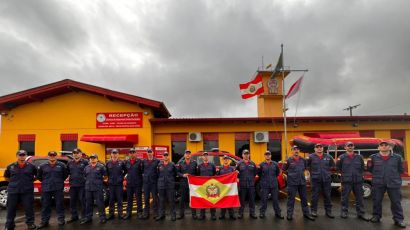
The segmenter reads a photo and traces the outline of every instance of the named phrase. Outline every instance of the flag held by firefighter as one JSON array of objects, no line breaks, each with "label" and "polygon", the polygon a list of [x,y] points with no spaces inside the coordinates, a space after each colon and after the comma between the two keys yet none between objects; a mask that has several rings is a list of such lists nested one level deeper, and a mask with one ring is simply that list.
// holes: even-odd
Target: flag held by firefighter
[{"label": "flag held by firefighter", "polygon": [[195,176],[189,175],[188,178],[190,193],[190,208],[231,208],[240,207],[240,203],[238,193],[237,177],[238,173],[237,172],[233,172],[228,174],[217,176]]}]

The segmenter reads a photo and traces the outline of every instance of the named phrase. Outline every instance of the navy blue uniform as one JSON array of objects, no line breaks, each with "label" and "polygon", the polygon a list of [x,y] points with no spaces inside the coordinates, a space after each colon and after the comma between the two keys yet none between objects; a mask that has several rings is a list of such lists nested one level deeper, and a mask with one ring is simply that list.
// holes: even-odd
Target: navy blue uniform
[{"label": "navy blue uniform", "polygon": [[56,209],[59,221],[64,223],[65,219],[64,208],[64,181],[68,176],[68,172],[65,164],[57,161],[53,166],[48,162],[43,164],[39,166],[37,178],[42,182],[42,190],[41,201],[42,205],[41,216],[41,223],[48,223],[51,216],[51,208],[52,198],[54,197],[56,204]]},{"label": "navy blue uniform", "polygon": [[255,177],[257,173],[257,168],[254,162],[252,161],[248,161],[248,163],[244,163],[246,162],[242,160],[237,164],[236,168],[239,172],[238,179],[239,177],[239,193],[241,206],[239,209],[239,216],[243,215],[245,204],[246,197],[249,196],[249,207],[250,215],[255,215]]},{"label": "navy blue uniform", "polygon": [[287,188],[288,192],[287,209],[287,217],[293,217],[294,207],[296,194],[298,191],[301,201],[301,207],[304,215],[310,215],[310,211],[308,206],[307,197],[306,181],[304,173],[306,169],[307,165],[306,159],[299,157],[298,158],[290,157],[283,166],[283,170],[287,173]]},{"label": "navy blue uniform", "polygon": [[324,205],[326,213],[330,214],[332,209],[331,196],[331,169],[335,167],[335,163],[333,157],[326,153],[323,153],[322,158],[315,153],[309,155],[309,157],[307,160],[307,165],[310,171],[311,183],[312,188],[312,192],[311,211],[316,213],[317,211],[319,196],[322,189],[323,191],[324,201]]},{"label": "navy blue uniform", "polygon": [[165,204],[167,199],[171,207],[171,215],[174,219],[176,215],[175,200],[175,180],[177,173],[177,169],[174,163],[173,162],[169,162],[165,165],[162,161],[158,166],[158,181],[159,203],[159,215],[161,216],[165,216]]},{"label": "navy blue uniform", "polygon": [[[208,163],[203,163],[197,166],[199,167],[197,169],[199,177],[200,176],[212,176],[216,175],[216,168],[214,164],[210,162]],[[201,219],[205,218],[205,209],[200,209],[200,217]],[[216,210],[215,208],[211,208],[210,211],[212,217],[214,218],[216,214]]]},{"label": "navy blue uniform", "polygon": [[37,170],[35,166],[27,162],[23,165],[19,167],[19,164],[16,162],[9,165],[4,173],[4,177],[8,179],[9,183],[7,189],[7,218],[5,226],[7,228],[14,228],[15,224],[14,220],[16,215],[17,206],[20,201],[23,205],[26,219],[26,225],[34,225],[34,213],[33,206],[34,198],[33,194],[34,188],[33,182],[36,174],[37,174]]},{"label": "navy blue uniform", "polygon": [[[233,166],[229,166],[229,165],[227,166],[223,166],[219,167],[218,174],[219,175],[229,174],[230,173],[235,171],[235,168]],[[234,209],[232,208],[222,208],[220,213],[221,217],[224,217],[226,213],[227,209],[228,210],[229,216],[232,217],[234,216]]]},{"label": "navy blue uniform", "polygon": [[106,164],[106,166],[108,178],[109,194],[110,194],[109,201],[109,213],[110,217],[114,217],[115,202],[117,202],[118,218],[122,217],[123,211],[123,180],[126,172],[126,168],[124,162],[120,160],[115,161],[109,160]]},{"label": "navy blue uniform", "polygon": [[157,158],[153,158],[153,160],[144,159],[142,164],[143,174],[144,199],[145,206],[144,210],[144,214],[145,216],[149,216],[150,210],[150,204],[149,199],[151,194],[153,198],[153,202],[154,216],[158,216],[158,194],[157,189],[158,177],[158,173],[157,169],[160,162]]},{"label": "navy blue uniform", "polygon": [[105,220],[106,218],[103,192],[104,186],[103,182],[104,178],[107,174],[105,166],[101,163],[97,163],[94,167],[90,164],[86,167],[84,171],[86,180],[85,184],[86,200],[86,219],[91,221],[93,214],[94,199],[96,202],[98,209],[100,220]]},{"label": "navy blue uniform", "polygon": [[88,165],[88,161],[84,159],[80,159],[79,161],[72,160],[67,164],[67,168],[69,177],[70,189],[70,203],[71,219],[78,219],[78,215],[77,206],[79,202],[81,206],[81,218],[85,218],[85,207],[86,209],[85,200],[85,183],[84,168]]},{"label": "navy blue uniform", "polygon": [[[178,170],[177,175],[181,178],[180,183],[180,192],[181,196],[180,207],[179,215],[184,217],[185,211],[185,206],[188,201],[189,203],[189,190],[188,179],[182,176],[186,173],[190,175],[197,175],[197,163],[196,161],[191,159],[189,163],[185,162],[187,161],[183,161],[178,165],[177,166]],[[192,214],[195,218],[196,215],[196,210],[191,208]]]},{"label": "navy blue uniform", "polygon": [[131,215],[132,213],[133,201],[134,195],[135,195],[137,202],[137,212],[140,216],[141,215],[143,210],[142,203],[142,185],[143,181],[142,174],[142,162],[141,160],[136,158],[137,159],[133,160],[129,159],[125,161],[125,166],[127,173],[126,180],[127,178],[127,215]]},{"label": "navy blue uniform", "polygon": [[337,169],[341,172],[342,186],[341,208],[341,212],[347,214],[348,210],[349,195],[352,189],[356,199],[356,209],[357,215],[364,215],[363,192],[363,183],[364,163],[363,156],[356,154],[349,155],[346,153],[340,156],[336,163]]},{"label": "navy blue uniform", "polygon": [[279,167],[277,163],[273,161],[268,162],[264,161],[259,165],[258,174],[260,178],[261,195],[262,195],[260,211],[261,215],[265,215],[269,194],[271,194],[273,205],[274,210],[276,215],[281,215],[281,210],[279,206],[278,195],[279,190],[278,185],[277,177],[280,173]]},{"label": "navy blue uniform", "polygon": [[382,217],[382,203],[385,192],[387,191],[389,197],[391,202],[391,209],[393,216],[393,220],[396,222],[403,222],[404,218],[403,214],[403,210],[401,204],[401,199],[402,197],[401,192],[402,180],[400,174],[404,172],[403,164],[403,160],[401,156],[397,154],[390,154],[387,159],[383,159],[382,155],[379,153],[371,155],[367,163],[368,169],[373,175],[372,182],[373,204],[373,216],[379,219]]}]

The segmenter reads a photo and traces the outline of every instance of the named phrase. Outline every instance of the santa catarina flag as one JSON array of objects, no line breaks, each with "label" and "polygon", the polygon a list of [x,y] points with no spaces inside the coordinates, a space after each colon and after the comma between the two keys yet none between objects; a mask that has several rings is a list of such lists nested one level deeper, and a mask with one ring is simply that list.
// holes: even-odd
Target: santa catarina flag
[{"label": "santa catarina flag", "polygon": [[189,175],[188,178],[190,193],[190,208],[229,208],[240,207],[240,203],[238,193],[237,178],[238,172],[233,172],[228,174],[217,176],[193,176]]},{"label": "santa catarina flag", "polygon": [[262,77],[259,73],[252,81],[238,85],[241,91],[241,95],[242,99],[247,99],[253,97],[253,96],[262,94],[264,91],[262,81]]}]

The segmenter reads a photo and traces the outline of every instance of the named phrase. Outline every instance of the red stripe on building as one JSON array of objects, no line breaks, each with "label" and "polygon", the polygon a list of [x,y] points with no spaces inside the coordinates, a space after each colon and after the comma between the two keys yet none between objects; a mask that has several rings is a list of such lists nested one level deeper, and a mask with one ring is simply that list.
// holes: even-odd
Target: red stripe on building
[{"label": "red stripe on building", "polygon": [[21,141],[35,141],[35,134],[20,134],[18,135],[18,139],[19,143]]},{"label": "red stripe on building", "polygon": [[250,139],[250,133],[235,133],[235,140],[240,141],[249,141]]},{"label": "red stripe on building", "polygon": [[206,141],[218,141],[218,133],[203,133],[203,140]]},{"label": "red stripe on building", "polygon": [[391,138],[394,139],[404,140],[406,135],[405,134],[405,130],[391,130]]},{"label": "red stripe on building", "polygon": [[363,131],[360,131],[360,137],[375,137],[375,131],[373,130],[367,130]]},{"label": "red stripe on building", "polygon": [[76,133],[73,133],[69,134],[61,134],[60,137],[61,141],[77,141],[78,139],[78,134]]},{"label": "red stripe on building", "polygon": [[272,140],[281,140],[282,138],[282,133],[280,132],[269,132],[269,139]]},{"label": "red stripe on building", "polygon": [[171,134],[171,141],[178,141],[182,142],[187,140],[187,135],[189,134],[185,133],[181,133],[183,134],[177,133],[179,134]]}]

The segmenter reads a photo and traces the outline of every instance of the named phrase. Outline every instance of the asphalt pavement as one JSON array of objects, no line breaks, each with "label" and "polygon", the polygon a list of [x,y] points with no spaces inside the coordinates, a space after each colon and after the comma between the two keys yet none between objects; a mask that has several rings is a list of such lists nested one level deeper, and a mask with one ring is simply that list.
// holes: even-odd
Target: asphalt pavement
[{"label": "asphalt pavement", "polygon": [[[296,202],[294,217],[293,221],[275,219],[271,202],[269,203],[266,219],[250,219],[246,207],[245,212],[244,219],[232,221],[228,219],[212,221],[207,210],[207,220],[192,220],[188,209],[184,220],[171,221],[169,214],[164,221],[157,222],[153,219],[145,220],[141,220],[137,219],[135,213],[131,220],[120,220],[116,219],[103,224],[99,223],[98,215],[95,213],[92,224],[82,225],[77,222],[66,225],[62,227],[57,226],[55,209],[53,209],[50,225],[47,229],[74,229],[78,230],[85,229],[114,229],[118,230],[125,229],[132,229],[169,230],[186,228],[199,230],[200,229],[225,230],[236,229],[234,230],[265,229],[311,229],[318,230],[323,229],[330,230],[343,229],[354,230],[377,229],[399,229],[394,226],[390,209],[390,202],[386,194],[383,204],[383,217],[381,223],[375,224],[357,219],[354,206],[354,196],[351,197],[348,220],[340,218],[340,193],[334,192],[332,197],[333,199],[333,214],[337,217],[333,219],[326,218],[323,206],[323,199],[320,200],[318,213],[319,217],[314,221],[305,220],[303,218],[300,206],[300,202]],[[406,226],[410,229],[410,186],[403,189],[403,197],[402,204],[404,211]],[[19,209],[16,220],[16,229],[26,229],[24,221],[24,213]],[[286,217],[286,194],[282,193],[280,201],[280,206],[282,210],[282,214]],[[39,201],[35,201],[36,224],[40,223],[40,214],[41,206]],[[365,201],[365,207],[367,216],[371,217],[372,203],[370,198]],[[0,212],[0,226],[4,226],[6,215],[6,210],[2,209]],[[66,221],[70,218],[67,200],[66,211]],[[260,202],[257,202],[257,215],[259,215]],[[217,213],[219,216],[219,209]]]}]

